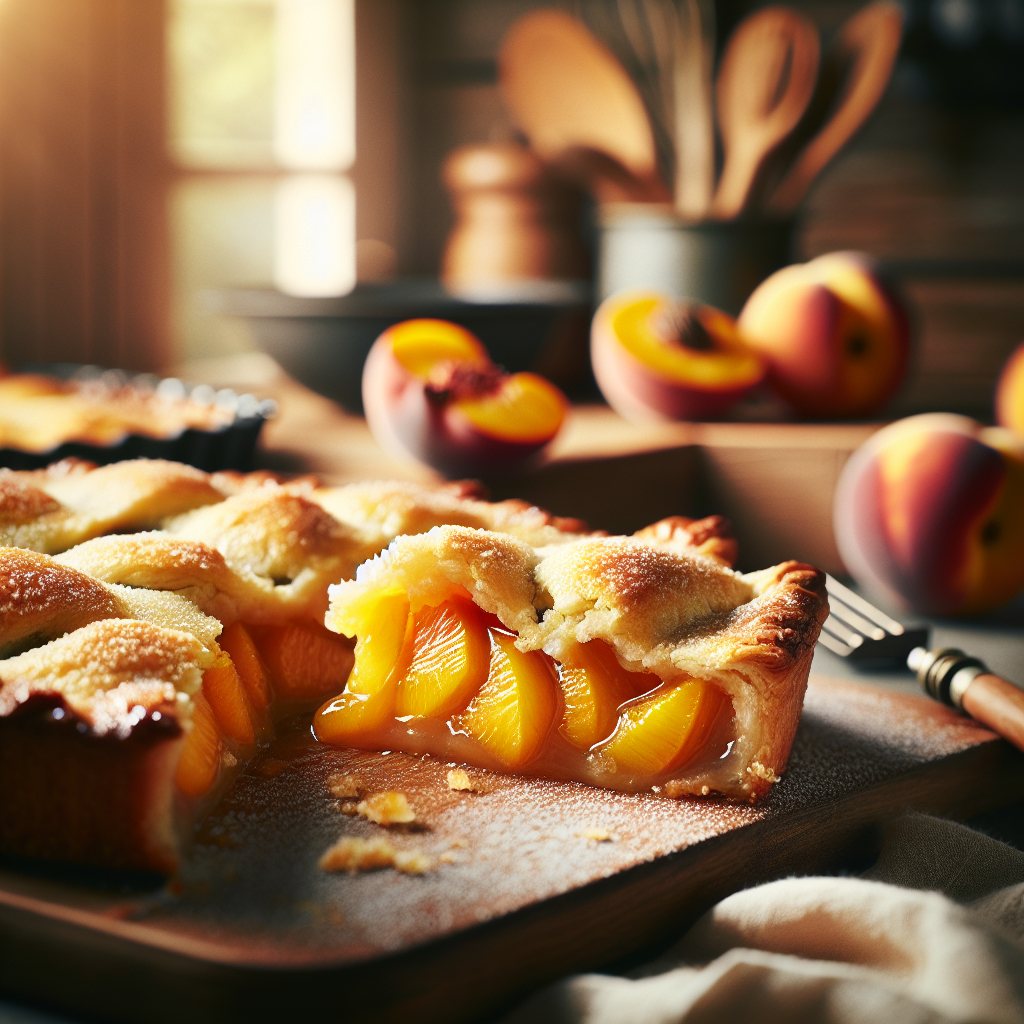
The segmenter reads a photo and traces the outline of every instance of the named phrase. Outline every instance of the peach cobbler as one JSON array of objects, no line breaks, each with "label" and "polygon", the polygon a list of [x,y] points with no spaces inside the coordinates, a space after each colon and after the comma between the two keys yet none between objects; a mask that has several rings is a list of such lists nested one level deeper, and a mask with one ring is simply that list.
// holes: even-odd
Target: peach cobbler
[{"label": "peach cobbler", "polygon": [[312,715],[316,737],[329,744],[429,753],[461,763],[629,790],[661,788],[671,796],[714,793],[749,801],[763,795],[783,770],[796,727],[813,646],[826,609],[822,574],[794,562],[744,576],[730,569],[736,546],[721,518],[666,520],[632,537],[608,537],[519,501],[486,502],[468,484],[432,488],[380,481],[327,489],[310,477],[283,483],[268,474],[206,474],[176,463],[140,459],[101,468],[71,461],[33,472],[0,471],[0,835],[0,852],[166,872],[175,870],[192,824],[206,813],[235,773],[271,739],[285,716]]}]

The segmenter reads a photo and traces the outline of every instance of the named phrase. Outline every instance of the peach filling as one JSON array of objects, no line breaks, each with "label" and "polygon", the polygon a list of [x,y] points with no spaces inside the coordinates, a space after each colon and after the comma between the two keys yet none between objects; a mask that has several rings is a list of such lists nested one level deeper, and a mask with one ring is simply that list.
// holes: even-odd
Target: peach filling
[{"label": "peach filling", "polygon": [[358,634],[353,674],[343,693],[323,705],[314,719],[314,733],[324,743],[368,749],[393,748],[457,759],[513,771],[529,767],[543,774],[594,781],[598,775],[617,774],[631,786],[648,783],[699,759],[732,723],[732,706],[727,696],[711,682],[688,678],[666,684],[656,674],[623,669],[611,647],[600,640],[574,646],[561,663],[540,651],[522,652],[514,645],[518,636],[459,592],[437,605],[413,609],[406,594],[395,590],[368,597],[361,607],[349,609],[344,622]]},{"label": "peach filling", "polygon": [[200,694],[196,695],[191,728],[184,741],[176,770],[176,785],[184,797],[199,798],[212,788],[228,755],[236,762],[254,754],[258,744],[272,739],[274,712],[320,700],[328,693],[336,691],[349,675],[353,658],[350,644],[317,624],[296,622],[274,627],[247,626],[238,622],[226,628],[219,638],[220,653],[213,665],[204,672]]}]

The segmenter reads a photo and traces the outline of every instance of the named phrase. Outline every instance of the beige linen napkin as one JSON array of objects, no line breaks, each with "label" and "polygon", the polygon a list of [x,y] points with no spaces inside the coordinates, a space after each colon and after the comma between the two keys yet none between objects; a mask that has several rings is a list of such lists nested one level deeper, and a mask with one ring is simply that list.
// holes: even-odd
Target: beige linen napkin
[{"label": "beige linen napkin", "polygon": [[667,1024],[730,1021],[859,1024],[895,1021],[912,1023],[959,1021],[1024,1024],[1024,853],[959,824],[911,813],[888,827],[878,863],[862,877],[813,877],[785,879],[736,893],[713,907],[662,959],[625,977],[590,974],[564,979],[537,994],[506,1019],[505,1024],[556,1022],[587,1024]]}]

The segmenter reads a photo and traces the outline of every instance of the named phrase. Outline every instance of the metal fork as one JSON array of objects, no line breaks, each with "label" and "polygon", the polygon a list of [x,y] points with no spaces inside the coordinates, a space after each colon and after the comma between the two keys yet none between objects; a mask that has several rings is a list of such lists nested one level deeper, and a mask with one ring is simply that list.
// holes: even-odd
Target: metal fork
[{"label": "metal fork", "polygon": [[927,627],[907,628],[827,574],[826,585],[829,598],[830,614],[824,624],[818,641],[836,655],[858,662],[896,662],[905,663],[910,651],[919,646],[927,647],[929,634]]}]

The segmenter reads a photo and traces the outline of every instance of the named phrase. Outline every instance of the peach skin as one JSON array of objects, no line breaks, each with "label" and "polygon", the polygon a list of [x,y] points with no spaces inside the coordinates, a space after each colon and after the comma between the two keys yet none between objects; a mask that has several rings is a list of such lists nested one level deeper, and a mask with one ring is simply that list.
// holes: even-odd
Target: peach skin
[{"label": "peach skin", "polygon": [[862,253],[838,252],[780,270],[761,284],[751,295],[740,314],[738,325],[745,340],[768,361],[768,378],[779,393],[803,416],[827,419],[851,418],[873,414],[897,391],[905,376],[909,351],[909,327],[903,308],[882,282],[874,262]]},{"label": "peach skin", "polygon": [[556,386],[534,373],[507,374],[492,363],[485,347],[468,331],[448,321],[421,319],[394,324],[375,341],[363,369],[362,390],[367,421],[378,443],[394,458],[415,458],[450,476],[492,474],[515,467],[539,453],[559,432],[568,410],[568,402]]},{"label": "peach skin", "polygon": [[968,418],[946,414],[928,414],[904,419],[876,433],[850,458],[841,475],[835,498],[835,534],[843,561],[857,580],[899,604],[928,614],[969,615],[997,608],[1024,588],[1024,442],[1001,428],[985,428]]},{"label": "peach skin", "polygon": [[596,311],[591,330],[591,358],[596,379],[607,402],[625,418],[635,422],[708,419],[719,416],[765,377],[764,361],[745,346],[732,317],[709,306],[674,299],[654,291],[627,291],[610,297]]}]

